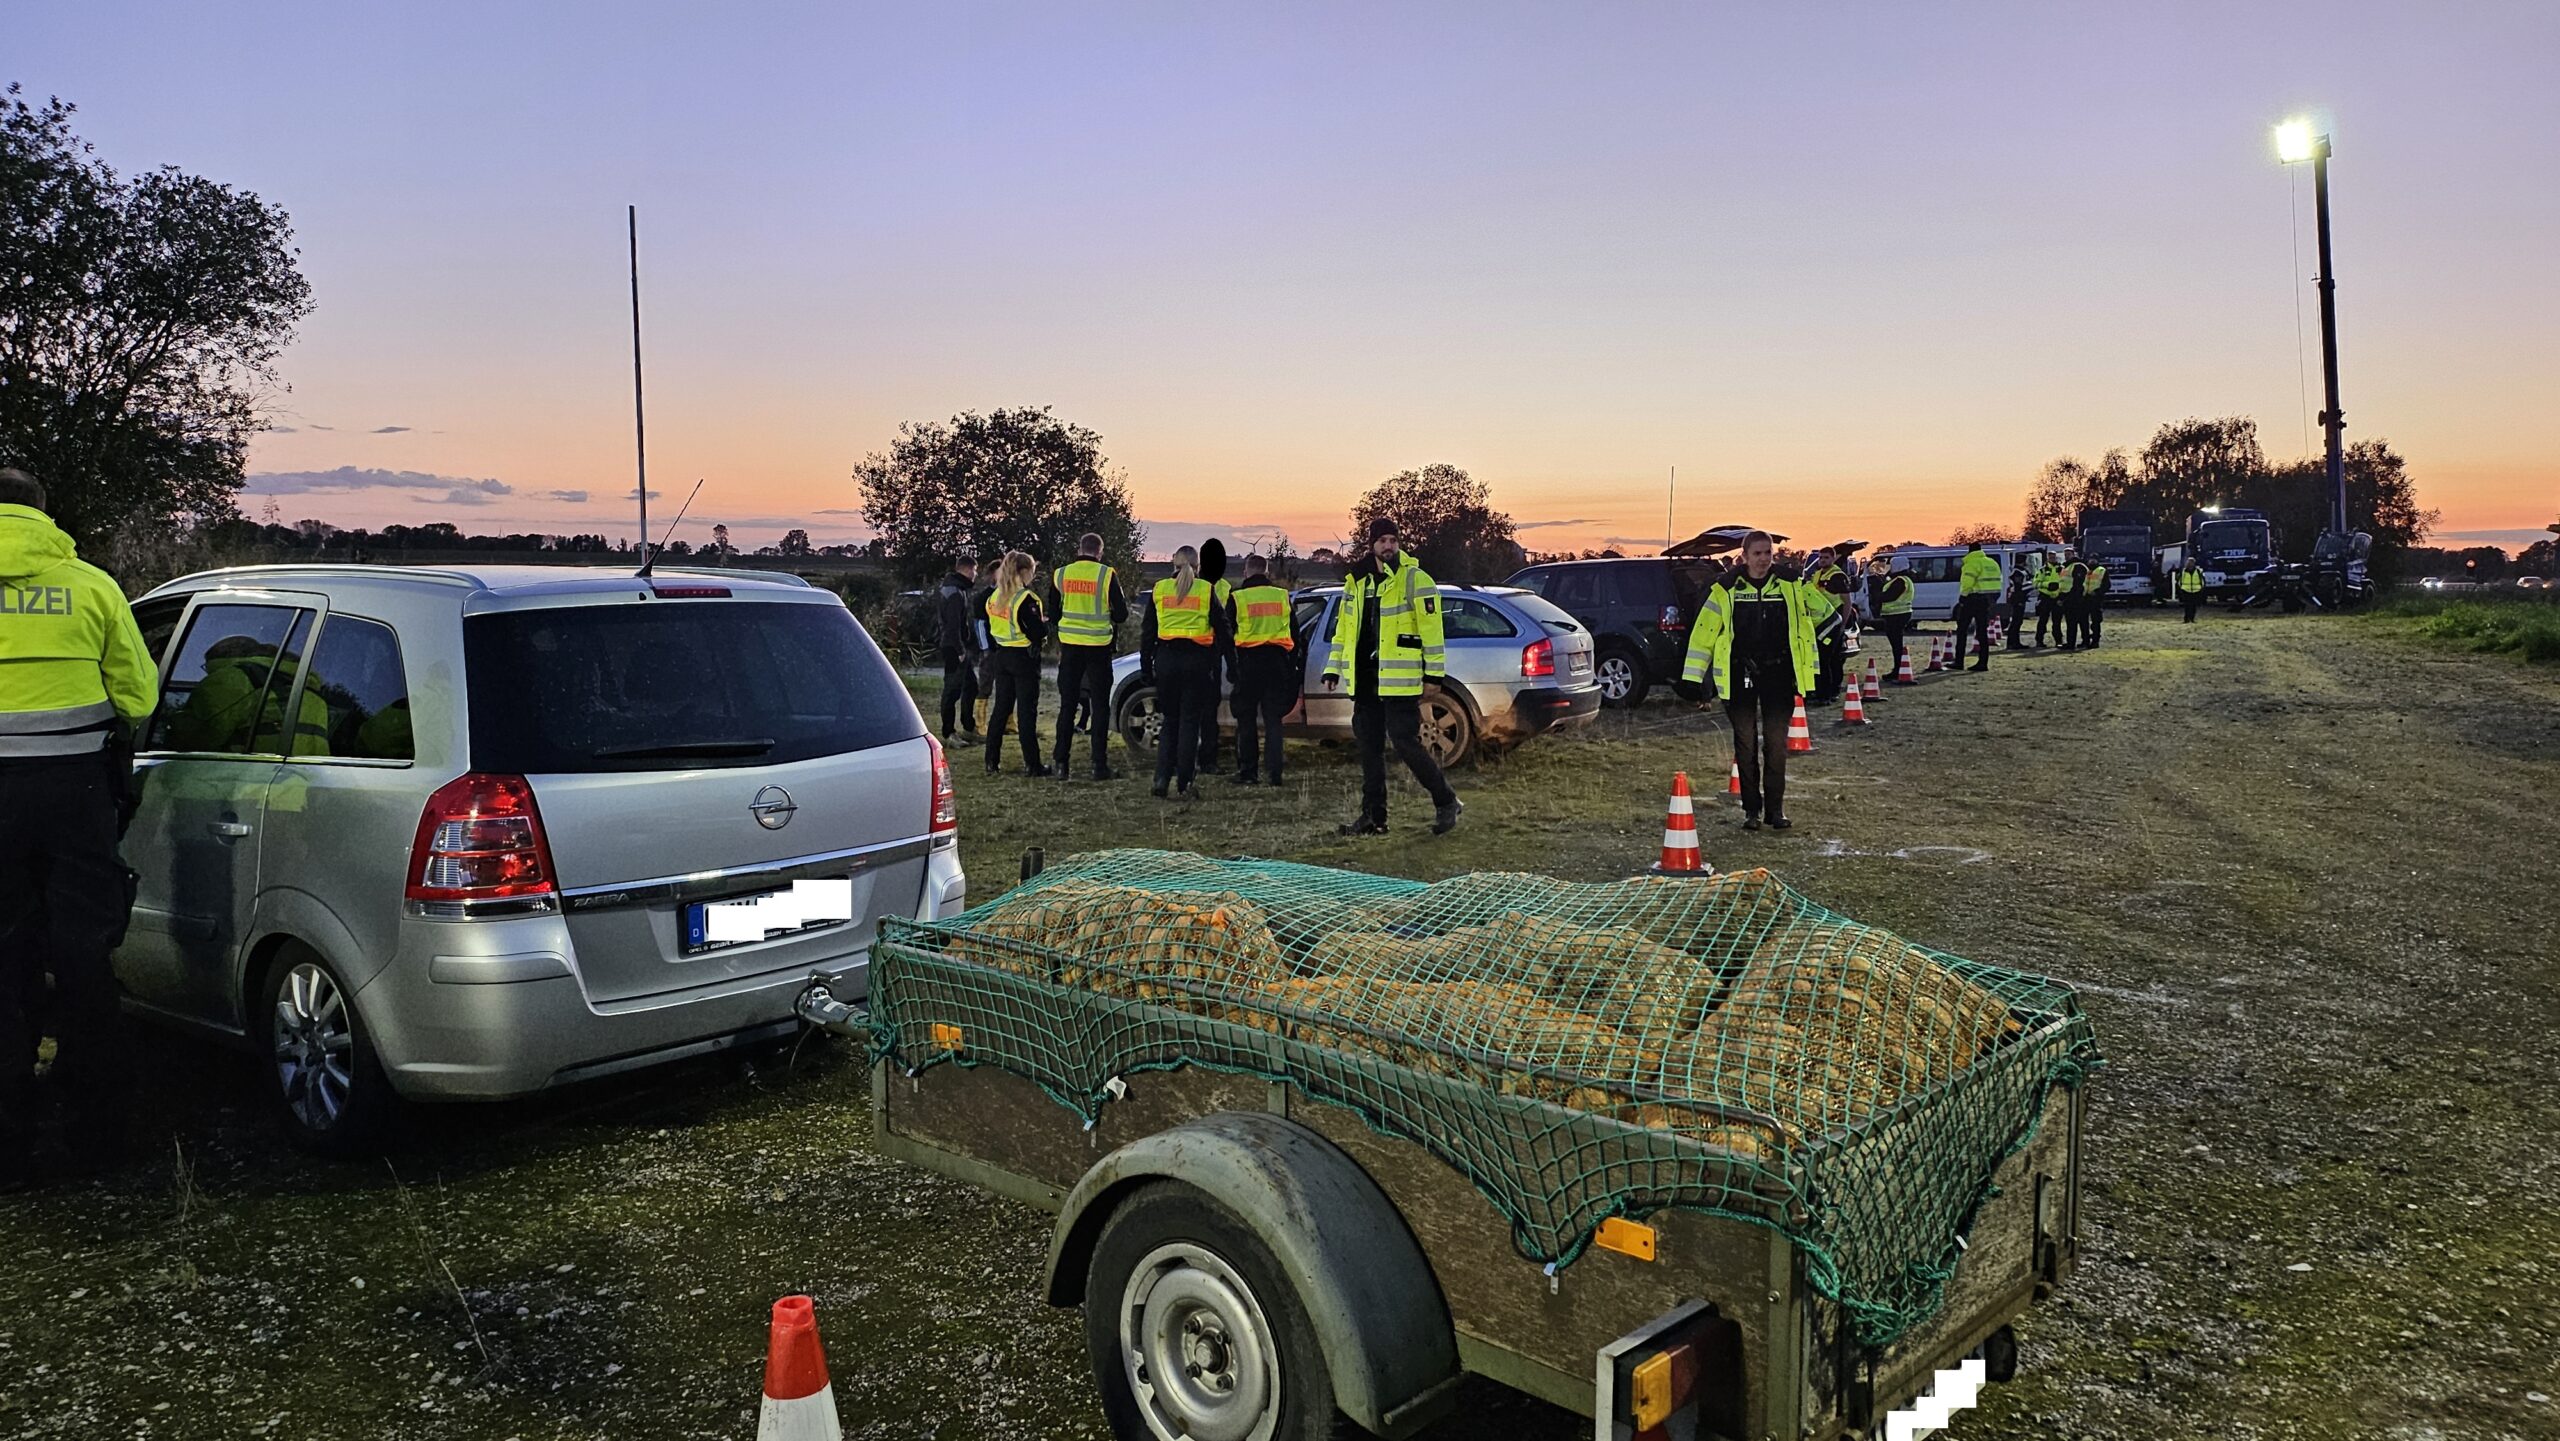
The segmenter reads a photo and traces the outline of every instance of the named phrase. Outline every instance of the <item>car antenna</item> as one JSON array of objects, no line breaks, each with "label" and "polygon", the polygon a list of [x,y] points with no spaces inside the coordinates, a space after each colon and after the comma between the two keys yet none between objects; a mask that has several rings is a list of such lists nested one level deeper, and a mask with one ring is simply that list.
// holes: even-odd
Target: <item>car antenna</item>
[{"label": "car antenna", "polygon": [[627,207],[629,243],[634,373],[635,443],[637,483],[634,490],[638,503],[638,530],[642,554],[639,576],[646,577],[651,573],[654,558],[649,539],[646,470],[639,274],[637,262],[636,203]]},{"label": "car antenna", "polygon": [[697,497],[704,481],[699,478],[685,501],[662,535],[655,549],[647,553],[638,574],[642,578],[648,578],[652,573],[656,553],[662,551],[689,509],[692,500]]}]

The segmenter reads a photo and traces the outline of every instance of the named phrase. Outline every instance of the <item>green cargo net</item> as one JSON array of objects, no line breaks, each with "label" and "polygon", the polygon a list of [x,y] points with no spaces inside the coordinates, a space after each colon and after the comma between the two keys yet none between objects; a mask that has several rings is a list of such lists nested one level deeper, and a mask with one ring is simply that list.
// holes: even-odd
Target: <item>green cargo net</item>
[{"label": "green cargo net", "polygon": [[2098,1062],[2092,1033],[2066,985],[1924,949],[1816,906],[1763,871],[1580,884],[1520,873],[1478,873],[1431,884],[1289,863],[1119,849],[1074,857],[988,903],[939,922],[884,921],[870,972],[876,1050],[909,1072],[946,1062],[990,1065],[1033,1081],[1091,1125],[1127,1076],[1188,1066],[1259,1075],[1360,1114],[1375,1130],[1421,1145],[1467,1177],[1509,1221],[1520,1254],[1558,1268],[1574,1262],[1604,1219],[1683,1207],[1778,1228],[1802,1251],[1813,1286],[1848,1310],[1859,1341],[1881,1347],[1933,1313],[1998,1163],[2030,1140],[2051,1086],[2074,1083]]}]

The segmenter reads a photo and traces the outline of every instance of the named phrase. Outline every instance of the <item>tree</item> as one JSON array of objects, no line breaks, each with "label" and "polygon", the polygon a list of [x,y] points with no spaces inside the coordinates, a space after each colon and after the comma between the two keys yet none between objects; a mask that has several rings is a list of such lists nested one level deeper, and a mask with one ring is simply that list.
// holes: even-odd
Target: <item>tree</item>
[{"label": "tree", "polygon": [[1073,557],[1077,539],[1088,531],[1102,536],[1106,560],[1133,574],[1144,536],[1123,481],[1108,470],[1097,433],[1053,417],[1046,408],[1023,407],[981,414],[966,411],[949,422],[907,422],[887,454],[869,454],[853,470],[866,519],[877,531],[889,559],[900,576],[923,583],[942,573],[955,553],[970,552],[987,559],[1020,548],[1051,566]]},{"label": "tree", "polygon": [[1491,509],[1488,488],[1454,465],[1435,463],[1398,473],[1364,494],[1352,507],[1349,543],[1355,555],[1365,554],[1368,529],[1379,518],[1390,518],[1399,525],[1401,542],[1437,580],[1493,581],[1511,575],[1526,559],[1509,515]]},{"label": "tree", "polygon": [[732,552],[728,527],[724,524],[715,524],[712,528],[710,550],[716,563],[725,564],[726,559]]},{"label": "tree", "polygon": [[122,178],[70,129],[75,108],[57,99],[30,106],[13,83],[0,96],[0,236],[7,236],[6,283],[0,283],[0,464],[24,467],[46,482],[53,516],[77,539],[109,555],[176,527],[203,527],[233,517],[249,438],[265,425],[260,402],[276,378],[274,362],[311,304],[285,211],[254,196],[168,166]]},{"label": "tree", "polygon": [[2252,495],[2261,493],[2270,471],[2252,420],[2242,416],[2211,420],[2191,419],[2162,426],[2143,450],[2131,495],[2118,497],[2115,503],[2141,505],[2151,510],[2156,523],[2173,521],[2182,528],[2187,515],[2208,505],[2248,505]]},{"label": "tree", "polygon": [[1963,546],[1978,542],[1989,544],[2006,543],[2014,539],[2006,529],[1995,523],[1979,522],[1956,528],[1949,536],[1945,544],[1952,546]]},{"label": "tree", "polygon": [[2053,543],[2065,542],[2077,532],[2081,510],[2092,508],[2110,508],[2124,504],[2134,482],[2126,455],[2122,448],[2110,448],[2095,467],[2070,456],[2049,462],[2031,489],[2020,539]]},{"label": "tree", "polygon": [[810,537],[805,529],[795,528],[788,531],[780,541],[778,547],[779,553],[784,556],[803,557],[813,553]]}]

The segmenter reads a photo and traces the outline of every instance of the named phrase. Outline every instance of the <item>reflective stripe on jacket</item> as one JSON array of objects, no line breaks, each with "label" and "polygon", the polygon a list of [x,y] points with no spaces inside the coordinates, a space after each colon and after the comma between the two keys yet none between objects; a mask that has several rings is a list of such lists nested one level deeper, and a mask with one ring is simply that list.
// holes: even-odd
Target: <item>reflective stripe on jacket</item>
[{"label": "reflective stripe on jacket", "polygon": [[1711,589],[1692,628],[1681,679],[1690,683],[1704,683],[1712,670],[1717,697],[1732,699],[1732,616],[1736,604],[1783,604],[1787,611],[1787,635],[1798,695],[1814,691],[1818,671],[1817,620],[1806,600],[1808,587],[1802,583],[1778,581],[1764,590],[1752,589],[1777,598],[1737,600],[1734,585],[1721,582]]},{"label": "reflective stripe on jacket", "polygon": [[2049,564],[2036,572],[2035,583],[2039,594],[2048,598],[2057,598],[2063,595],[2067,589],[2068,581],[2061,566]]},{"label": "reflective stripe on jacket", "polygon": [[1081,559],[1060,567],[1052,580],[1060,600],[1055,632],[1061,644],[1108,646],[1114,641],[1114,628],[1109,610],[1116,577],[1112,567],[1095,560]]},{"label": "reflective stripe on jacket", "polygon": [[42,512],[26,505],[0,505],[0,758],[89,754],[101,750],[117,716],[136,722],[148,716],[157,700],[158,675],[119,585],[102,571],[77,559],[75,543]]},{"label": "reflective stripe on jacket", "polygon": [[1362,615],[1365,607],[1375,607],[1378,639],[1377,693],[1382,697],[1420,696],[1426,679],[1445,676],[1445,630],[1436,584],[1410,553],[1400,553],[1394,568],[1382,577],[1370,572],[1347,577],[1332,633],[1327,672],[1340,678],[1348,694],[1358,694],[1357,660]]}]

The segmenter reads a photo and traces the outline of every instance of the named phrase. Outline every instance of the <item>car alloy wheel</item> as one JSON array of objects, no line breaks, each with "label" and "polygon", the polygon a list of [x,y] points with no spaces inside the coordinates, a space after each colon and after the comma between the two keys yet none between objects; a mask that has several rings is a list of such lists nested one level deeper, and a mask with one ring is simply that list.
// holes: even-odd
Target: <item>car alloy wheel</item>
[{"label": "car alloy wheel", "polygon": [[1613,652],[1602,656],[1596,669],[1596,677],[1604,703],[1613,706],[1624,705],[1634,687],[1635,675],[1633,663],[1621,654]]},{"label": "car alloy wheel", "polygon": [[292,966],[277,997],[273,1034],[274,1062],[283,1099],[297,1121],[310,1132],[325,1133],[335,1127],[346,1107],[354,1084],[354,1034],[345,996],[326,969],[309,961]]}]

